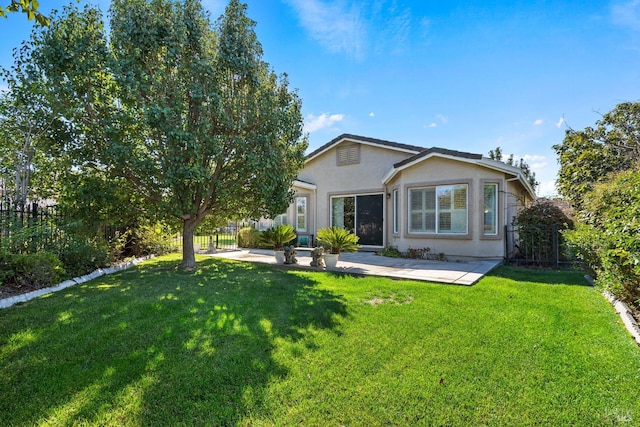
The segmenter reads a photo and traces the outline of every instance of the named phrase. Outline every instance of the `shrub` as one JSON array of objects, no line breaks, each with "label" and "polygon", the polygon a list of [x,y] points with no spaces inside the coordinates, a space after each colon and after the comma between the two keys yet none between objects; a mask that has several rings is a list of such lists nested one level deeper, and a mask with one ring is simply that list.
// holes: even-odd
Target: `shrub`
[{"label": "shrub", "polygon": [[[554,229],[560,231],[573,228],[573,221],[557,202],[547,199],[539,199],[520,210],[513,221],[513,225],[518,227],[519,246],[521,255],[528,260],[542,262],[549,261],[554,259]],[[559,240],[558,244],[562,246],[564,242]],[[559,252],[564,250],[560,247],[558,247]]]},{"label": "shrub", "polygon": [[81,237],[75,236],[68,236],[59,250],[59,257],[69,277],[74,277],[81,276],[101,267],[107,266],[112,259],[109,248],[106,243],[95,240],[91,241]]},{"label": "shrub", "polygon": [[257,248],[261,239],[261,232],[257,230],[252,227],[243,227],[238,233],[238,246],[245,248]]},{"label": "shrub", "polygon": [[26,254],[42,252],[55,252],[59,246],[63,233],[60,229],[54,226],[44,225],[31,225],[27,226],[12,227],[9,231],[10,233],[10,238],[1,239],[2,249],[5,253],[19,254]]},{"label": "shrub", "polygon": [[131,230],[130,239],[128,246],[129,252],[126,254],[132,256],[161,255],[171,252],[172,247],[171,240],[171,236],[166,232],[166,228],[161,224],[153,225],[141,225]]},{"label": "shrub", "polygon": [[429,259],[431,249],[427,247],[428,248],[422,248],[416,249],[412,248],[408,248],[407,252],[404,255],[405,258],[414,259]]},{"label": "shrub", "polygon": [[329,250],[331,254],[338,254],[342,252],[356,252],[361,246],[357,243],[360,238],[347,229],[338,227],[324,227],[326,228],[319,229],[317,233],[317,240],[325,249]]},{"label": "shrub", "polygon": [[399,251],[397,247],[393,246],[388,246],[378,251],[377,252],[378,255],[388,257],[395,258],[399,258],[403,256],[403,254]]},{"label": "shrub", "polygon": [[608,182],[596,185],[593,190],[586,194],[583,200],[583,209],[579,215],[579,226],[573,231],[563,233],[566,239],[573,246],[580,257],[587,262],[596,275],[597,284],[613,293],[618,299],[639,306],[640,298],[640,172],[631,170],[611,175]]},{"label": "shrub", "polygon": [[162,223],[152,224],[146,223],[142,224],[131,225],[123,231],[118,230],[110,240],[109,245],[114,258],[119,259],[130,257],[136,257],[150,255],[162,255],[176,250],[174,238],[171,227]]},{"label": "shrub", "polygon": [[33,254],[4,254],[0,255],[0,277],[3,285],[13,285],[21,287],[36,288],[48,286],[60,282],[66,274],[62,264],[55,254],[47,252]]},{"label": "shrub", "polygon": [[293,226],[281,224],[277,226],[273,227],[262,232],[261,239],[262,243],[276,250],[282,250],[287,243],[294,241],[297,237],[294,230]]}]

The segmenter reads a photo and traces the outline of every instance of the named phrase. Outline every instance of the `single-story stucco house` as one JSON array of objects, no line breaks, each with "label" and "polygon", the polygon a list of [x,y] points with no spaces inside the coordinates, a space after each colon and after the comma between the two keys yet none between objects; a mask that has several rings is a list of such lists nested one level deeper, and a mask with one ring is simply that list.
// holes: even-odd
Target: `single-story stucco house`
[{"label": "single-story stucco house", "polygon": [[306,156],[305,166],[294,183],[295,200],[281,219],[294,226],[303,243],[312,242],[318,229],[328,226],[338,226],[353,230],[359,237],[363,249],[377,249],[395,245],[399,250],[430,248],[432,253],[455,257],[497,258],[505,256],[505,225],[510,224],[518,209],[535,198],[535,191],[519,168],[475,154],[438,148],[426,148],[344,133]]}]

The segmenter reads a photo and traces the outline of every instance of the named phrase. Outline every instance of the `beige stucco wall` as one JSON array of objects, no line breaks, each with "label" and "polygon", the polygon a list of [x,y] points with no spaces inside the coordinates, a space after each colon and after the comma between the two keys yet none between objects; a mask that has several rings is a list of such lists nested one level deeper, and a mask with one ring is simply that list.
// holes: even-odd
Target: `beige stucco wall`
[{"label": "beige stucco wall", "polygon": [[[289,224],[293,225],[298,234],[304,234],[315,235],[317,229],[316,224],[316,191],[308,188],[304,188],[294,185],[292,188],[295,193],[294,201],[289,207],[287,211],[287,216]],[[305,197],[307,200],[307,229],[303,232],[297,229],[297,223],[296,218],[297,210],[296,201],[297,197]]]},{"label": "beige stucco wall", "polygon": [[[504,224],[510,222],[517,209],[516,197],[511,194],[523,195],[524,191],[518,182],[508,182],[504,173],[463,161],[437,157],[432,157],[410,168],[403,170],[389,183],[388,191],[399,190],[399,233],[393,233],[393,199],[388,200],[387,210],[390,214],[386,223],[388,245],[396,246],[401,252],[409,249],[430,248],[433,254],[442,253],[449,257],[478,257],[495,258],[504,256]],[[442,235],[409,233],[408,228],[408,195],[410,189],[416,187],[449,184],[468,184],[468,235]],[[483,189],[485,183],[498,183],[498,233],[495,237],[483,235]]]},{"label": "beige stucco wall", "polygon": [[344,141],[306,164],[304,168],[299,175],[300,180],[318,185],[315,200],[316,217],[315,224],[317,229],[330,225],[330,197],[337,195],[355,195],[384,193],[385,189],[382,183],[384,176],[390,171],[394,164],[411,156],[411,153],[405,153],[366,144],[360,144],[360,163],[338,166],[336,156],[337,148],[346,145],[353,145],[351,141]]},{"label": "beige stucco wall", "polygon": [[[400,171],[387,185],[383,185],[383,179],[396,163],[408,158],[412,154],[360,143],[360,163],[337,166],[336,150],[341,146],[355,144],[350,141],[345,141],[307,162],[299,176],[299,180],[317,186],[316,190],[293,186],[297,196],[307,197],[308,225],[307,233],[316,235],[317,229],[331,225],[330,212],[330,196],[374,194],[392,195],[394,190],[399,191],[399,233],[393,233],[393,197],[384,197],[384,246],[395,246],[402,251],[412,248],[430,248],[433,254],[443,253],[448,257],[477,257],[498,258],[504,256],[504,224],[510,224],[513,217],[526,198],[526,192],[519,182],[512,180],[512,175],[476,164],[472,161],[466,161],[437,156],[430,157],[417,164]],[[454,184],[468,184],[468,234],[463,236],[457,235],[420,235],[408,232],[408,197],[410,188],[424,186]],[[483,187],[485,183],[498,183],[498,234],[494,236],[483,235]],[[291,224],[295,224],[296,213],[295,202],[287,212]]]}]

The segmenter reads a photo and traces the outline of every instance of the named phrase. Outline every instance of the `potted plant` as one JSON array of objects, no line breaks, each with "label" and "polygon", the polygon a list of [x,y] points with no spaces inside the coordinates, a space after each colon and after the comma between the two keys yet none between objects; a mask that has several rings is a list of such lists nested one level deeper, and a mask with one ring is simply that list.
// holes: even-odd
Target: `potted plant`
[{"label": "potted plant", "polygon": [[262,233],[261,238],[264,243],[273,247],[276,260],[276,262],[281,264],[284,263],[284,247],[286,243],[293,241],[296,237],[294,229],[291,225],[286,225],[279,225],[266,230]]},{"label": "potted plant", "polygon": [[324,253],[323,258],[326,266],[328,270],[335,269],[340,253],[344,251],[347,252],[356,252],[361,246],[357,243],[360,238],[352,232],[344,228],[336,227],[327,227],[318,230],[317,235],[317,241],[330,253]]}]

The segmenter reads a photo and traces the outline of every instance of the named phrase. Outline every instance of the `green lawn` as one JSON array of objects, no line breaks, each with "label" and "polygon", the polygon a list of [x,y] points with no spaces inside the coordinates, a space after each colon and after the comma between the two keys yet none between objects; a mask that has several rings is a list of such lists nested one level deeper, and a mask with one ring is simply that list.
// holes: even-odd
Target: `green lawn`
[{"label": "green lawn", "polygon": [[0,312],[0,425],[316,425],[320,426],[399,425],[581,425],[640,424],[640,350],[627,334],[608,302],[577,273],[502,268],[473,287],[466,287],[284,270],[266,266],[200,258],[201,270],[191,275],[175,271],[176,255],[151,260],[134,269],[101,278]]}]

